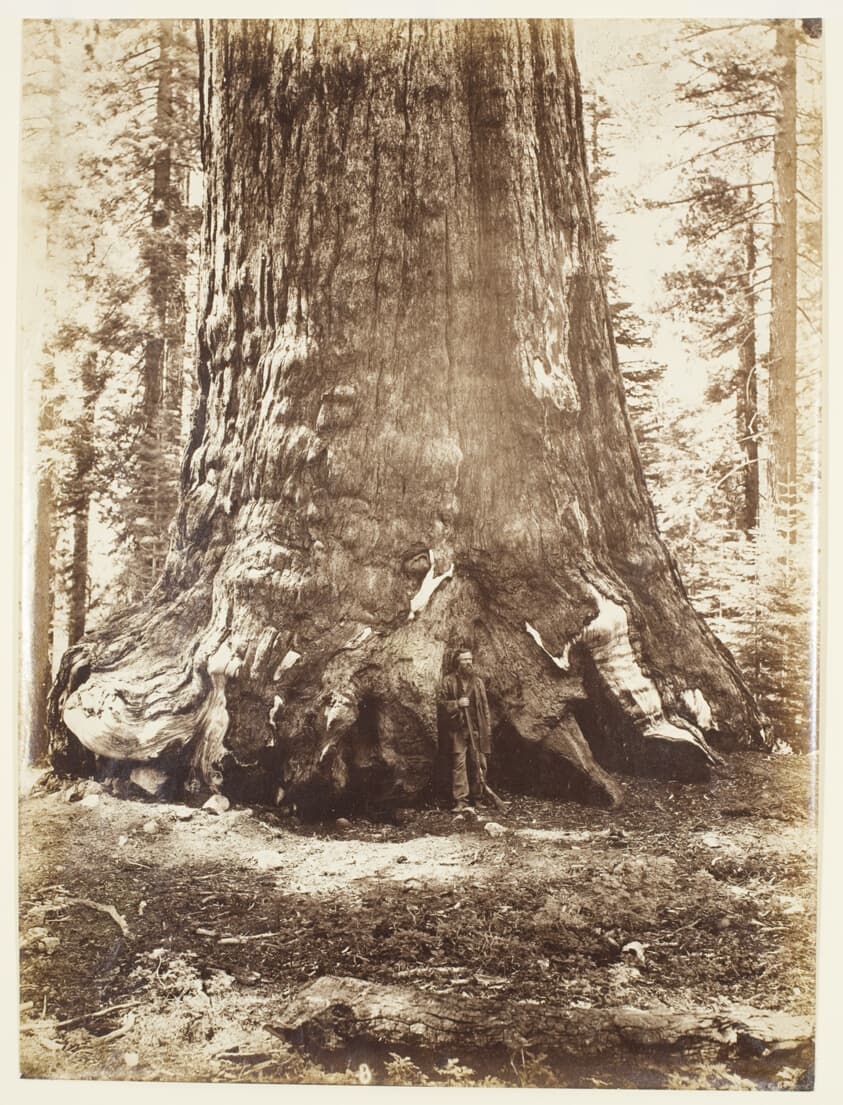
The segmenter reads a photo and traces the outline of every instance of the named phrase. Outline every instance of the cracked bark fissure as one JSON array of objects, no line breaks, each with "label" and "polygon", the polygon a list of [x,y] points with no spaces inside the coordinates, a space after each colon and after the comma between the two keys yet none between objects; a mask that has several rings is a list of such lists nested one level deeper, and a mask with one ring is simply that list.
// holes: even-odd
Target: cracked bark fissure
[{"label": "cracked bark fissure", "polygon": [[[650,747],[667,770],[703,771],[712,758],[686,703],[705,698],[723,735],[747,744],[761,741],[756,712],[730,657],[694,613],[658,534],[629,425],[595,249],[571,31],[564,22],[227,22],[203,30],[203,151],[206,173],[199,405],[182,475],[182,496],[166,571],[149,598],[66,655],[51,699],[54,763],[72,770],[83,746],[111,759],[188,759],[204,778],[248,763],[289,797],[324,805],[355,794],[393,802],[420,796],[430,784],[437,744],[437,691],[451,647],[471,643],[487,685],[502,747],[585,784],[584,794],[616,801],[619,787],[593,757],[582,731],[621,742],[629,756]],[[555,658],[574,640],[571,671],[560,672],[524,628],[528,622]]]}]

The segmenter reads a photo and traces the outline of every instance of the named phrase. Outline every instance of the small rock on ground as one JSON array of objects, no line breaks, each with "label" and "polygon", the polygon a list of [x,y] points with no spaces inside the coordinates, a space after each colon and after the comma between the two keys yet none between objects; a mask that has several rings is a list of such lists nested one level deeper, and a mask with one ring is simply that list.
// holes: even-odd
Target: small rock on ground
[{"label": "small rock on ground", "polygon": [[230,807],[230,801],[224,795],[218,794],[214,794],[205,802],[202,808],[216,814],[220,814],[226,812]]}]

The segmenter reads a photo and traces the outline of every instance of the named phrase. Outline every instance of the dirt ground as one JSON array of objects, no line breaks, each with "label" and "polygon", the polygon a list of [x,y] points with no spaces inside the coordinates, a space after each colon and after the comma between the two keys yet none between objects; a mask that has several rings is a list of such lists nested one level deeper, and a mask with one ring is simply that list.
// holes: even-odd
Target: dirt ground
[{"label": "dirt ground", "polygon": [[[460,821],[440,808],[400,812],[395,821],[306,824],[270,811],[233,808],[223,813],[114,796],[93,783],[32,791],[20,804],[21,1071],[28,1078],[493,1085],[810,1089],[813,1064],[805,1052],[742,1060],[642,1050],[630,1055],[477,1054],[470,1043],[448,1055],[378,1052],[355,1045],[331,1054],[310,1055],[272,1032],[281,1008],[304,984],[325,974],[412,985],[418,990],[561,1008],[627,1006],[649,1009],[724,1011],[738,1007],[813,1015],[814,1004],[816,850],[815,757],[732,754],[711,783],[682,785],[626,778],[626,804],[614,812],[509,793],[507,813],[482,809]],[[507,831],[486,830],[491,820]]]}]

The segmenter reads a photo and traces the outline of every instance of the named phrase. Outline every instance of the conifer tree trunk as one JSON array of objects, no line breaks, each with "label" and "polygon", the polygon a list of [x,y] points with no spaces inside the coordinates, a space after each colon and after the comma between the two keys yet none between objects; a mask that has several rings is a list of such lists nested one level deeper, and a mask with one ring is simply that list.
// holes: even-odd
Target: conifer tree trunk
[{"label": "conifer tree trunk", "polygon": [[[39,471],[35,483],[35,499],[32,514],[33,524],[25,545],[25,555],[28,560],[30,577],[23,591],[28,603],[24,602],[24,615],[26,628],[21,670],[24,695],[22,706],[24,738],[21,750],[22,762],[26,764],[44,763],[49,747],[47,728],[47,700],[52,682],[52,652],[55,597],[53,581],[53,551],[55,537],[52,480],[49,472]],[[39,406],[38,433],[40,441],[52,430],[52,412],[46,395],[53,384],[52,373],[45,370]]]},{"label": "conifer tree trunk", "polygon": [[797,34],[795,20],[783,18],[776,25],[776,53],[780,66],[778,81],[780,102],[774,143],[775,211],[772,235],[771,276],[772,298],[769,375],[770,493],[779,528],[789,531],[791,538],[795,539],[792,506],[796,490],[797,470],[796,365],[797,305],[797,223],[796,48]]},{"label": "conifer tree trunk", "polygon": [[156,106],[153,130],[156,146],[153,165],[151,231],[147,249],[149,295],[152,308],[151,327],[145,350],[143,416],[145,425],[139,448],[143,478],[138,498],[145,509],[146,531],[141,538],[145,563],[144,577],[148,588],[152,586],[162,570],[168,542],[167,530],[175,509],[177,495],[172,450],[178,431],[175,395],[180,395],[184,316],[178,309],[183,293],[176,287],[186,245],[173,225],[181,199],[176,181],[182,170],[173,165],[172,132],[173,37],[170,22],[163,20],[159,23]]},{"label": "conifer tree trunk", "polygon": [[71,535],[71,560],[69,572],[67,634],[70,647],[84,636],[88,605],[89,522],[91,501],[91,474],[94,458],[94,423],[97,387],[96,376],[96,353],[92,352],[85,356],[82,365],[80,382],[83,399],[83,412],[76,429],[74,467],[72,479],[73,497]]},{"label": "conifer tree trunk", "polygon": [[163,576],[146,600],[66,654],[51,700],[55,764],[72,769],[86,748],[105,757],[173,762],[225,787],[245,769],[298,802],[322,808],[359,800],[406,802],[429,790],[437,748],[437,692],[453,648],[469,643],[486,682],[495,730],[495,762],[501,774],[521,772],[585,797],[617,802],[620,788],[607,769],[636,767],[689,776],[705,772],[714,758],[704,736],[715,732],[748,745],[762,741],[757,715],[732,660],[692,609],[657,531],[628,419],[598,264],[571,29],[564,22],[275,22],[214,22],[203,32],[203,156],[206,172],[198,407],[185,464],[174,540]]},{"label": "conifer tree trunk", "polygon": [[[25,628],[21,663],[22,687],[21,716],[23,735],[20,751],[22,764],[44,763],[49,749],[47,726],[47,700],[52,681],[53,631],[55,596],[53,555],[56,535],[52,473],[41,463],[35,480],[31,530],[25,535],[25,572],[30,573],[23,586],[22,619]],[[45,54],[52,80],[49,99],[49,131],[51,148],[57,148],[60,98],[60,69],[57,63],[58,51],[57,29],[54,23],[51,30],[45,34]],[[38,403],[37,442],[43,442],[54,429],[54,419],[50,395],[55,385],[53,366],[48,354],[43,358]],[[52,258],[53,245],[51,229],[55,212],[49,211],[43,223],[43,257],[46,263]],[[55,161],[51,161],[48,191],[54,195],[56,183]],[[53,310],[55,296],[48,284],[42,293]]]},{"label": "conifer tree trunk", "polygon": [[[743,488],[739,528],[749,535],[758,529],[760,497],[758,457],[758,407],[756,317],[757,298],[753,287],[757,257],[755,228],[750,218],[744,229],[745,271],[740,280],[744,303],[744,323],[738,350],[739,362],[736,383],[737,437],[744,455]],[[752,189],[749,187],[748,206],[752,206]]]}]

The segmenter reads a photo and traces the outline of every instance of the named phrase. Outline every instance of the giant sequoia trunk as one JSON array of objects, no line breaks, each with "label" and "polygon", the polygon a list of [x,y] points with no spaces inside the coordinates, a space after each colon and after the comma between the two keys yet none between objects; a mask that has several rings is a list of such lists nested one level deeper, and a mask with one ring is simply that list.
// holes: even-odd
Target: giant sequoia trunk
[{"label": "giant sequoia trunk", "polygon": [[73,769],[87,750],[113,760],[160,760],[225,789],[251,770],[268,798],[281,786],[289,799],[322,807],[355,800],[407,802],[430,789],[437,748],[437,690],[453,646],[471,644],[490,693],[497,771],[611,803],[621,796],[609,769],[642,767],[670,774],[703,774],[714,757],[704,737],[714,731],[747,745],[762,740],[755,711],[730,657],[692,609],[658,534],[629,426],[596,255],[571,30],[564,22],[370,22],[212,23],[203,39],[203,151],[206,181],[199,404],[183,470],[181,502],[165,573],[146,601],[67,654],[51,699],[55,764]]}]

